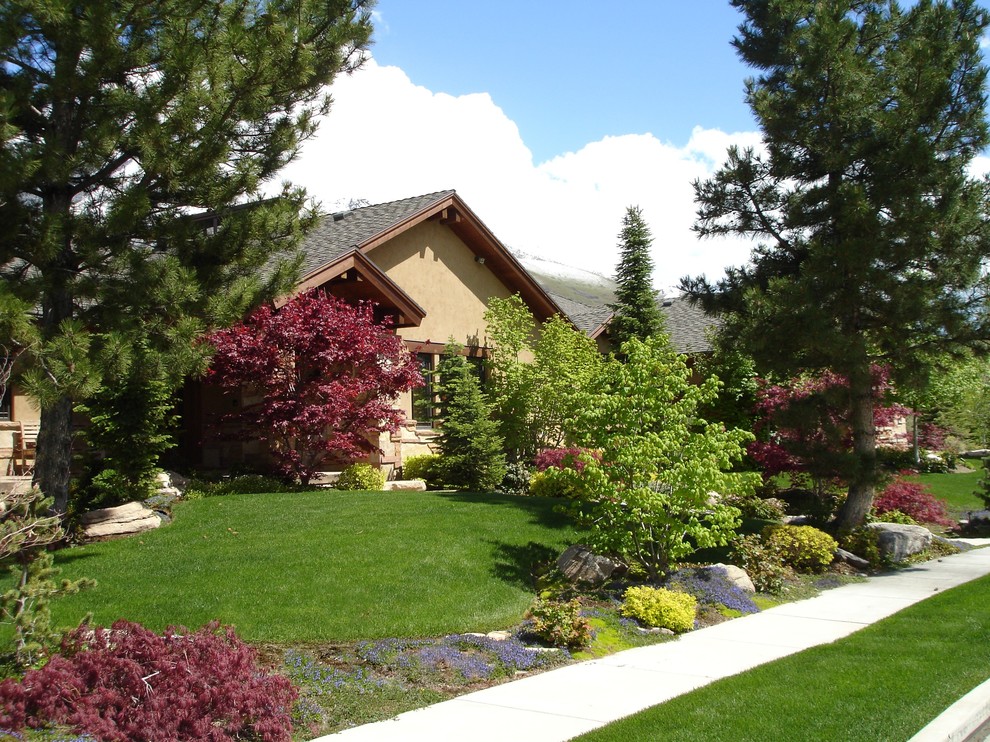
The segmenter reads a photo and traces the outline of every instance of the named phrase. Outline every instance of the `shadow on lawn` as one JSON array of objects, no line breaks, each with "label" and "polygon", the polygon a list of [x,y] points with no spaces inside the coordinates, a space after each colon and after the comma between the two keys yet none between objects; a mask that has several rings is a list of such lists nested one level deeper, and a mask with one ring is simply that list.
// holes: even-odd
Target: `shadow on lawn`
[{"label": "shadow on lawn", "polygon": [[528,590],[534,590],[537,585],[537,574],[544,565],[553,564],[559,555],[558,551],[546,545],[532,541],[525,545],[511,544],[494,541],[488,541],[493,547],[493,563],[491,571],[493,576],[510,584]]},{"label": "shadow on lawn", "polygon": [[529,514],[533,523],[549,528],[561,529],[574,527],[574,523],[567,515],[556,510],[557,506],[563,504],[563,500],[552,498],[536,497],[455,491],[443,491],[435,493],[441,497],[458,502],[490,505],[515,508]]}]

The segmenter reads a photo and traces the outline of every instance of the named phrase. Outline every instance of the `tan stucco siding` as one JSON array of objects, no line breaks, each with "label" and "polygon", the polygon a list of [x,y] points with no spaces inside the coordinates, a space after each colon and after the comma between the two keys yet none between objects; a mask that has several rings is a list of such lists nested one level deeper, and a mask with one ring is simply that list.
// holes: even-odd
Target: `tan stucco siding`
[{"label": "tan stucco siding", "polygon": [[426,316],[419,327],[398,329],[398,334],[406,340],[444,344],[451,338],[464,345],[483,345],[485,336],[484,312],[491,297],[508,297],[512,292],[483,264],[477,262],[473,253],[449,228],[436,222],[428,222],[417,226],[374,250],[371,257],[379,267],[425,310]]},{"label": "tan stucco siding", "polygon": [[12,415],[10,419],[20,421],[36,421],[40,419],[40,409],[35,400],[25,394],[17,387],[13,387],[12,392]]}]

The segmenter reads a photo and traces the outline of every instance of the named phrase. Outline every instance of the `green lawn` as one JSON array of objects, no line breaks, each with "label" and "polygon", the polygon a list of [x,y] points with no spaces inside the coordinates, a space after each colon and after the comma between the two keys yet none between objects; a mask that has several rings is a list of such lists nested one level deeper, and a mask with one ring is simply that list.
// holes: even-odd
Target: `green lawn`
[{"label": "green lawn", "polygon": [[838,642],[812,649],[717,682],[578,738],[583,742],[624,742],[674,740],[678,742],[733,740],[796,740],[858,742],[908,739],[959,698],[986,679],[990,665],[990,614],[987,610],[990,581],[989,576],[935,596]]},{"label": "green lawn", "polygon": [[324,490],[319,492],[215,497],[177,504],[173,524],[136,537],[70,548],[55,554],[64,578],[93,577],[99,582],[95,589],[54,602],[53,610],[57,625],[75,625],[88,611],[101,626],[123,616],[159,631],[171,623],[195,628],[214,618],[235,626],[240,636],[250,641],[301,642],[420,636],[504,628],[518,622],[534,596],[530,569],[536,561],[553,557],[578,537],[549,499],[453,493],[356,493]]},{"label": "green lawn", "polygon": [[936,496],[946,502],[950,514],[955,520],[967,511],[984,509],[985,505],[982,500],[975,493],[978,488],[978,484],[983,474],[982,462],[978,460],[965,460],[963,465],[974,470],[968,473],[922,474],[910,478],[928,486]]}]

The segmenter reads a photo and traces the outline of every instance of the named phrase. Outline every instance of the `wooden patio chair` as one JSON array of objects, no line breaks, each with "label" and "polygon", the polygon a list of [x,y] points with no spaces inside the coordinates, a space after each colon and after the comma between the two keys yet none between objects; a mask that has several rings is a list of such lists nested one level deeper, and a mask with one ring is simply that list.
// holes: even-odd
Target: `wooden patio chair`
[{"label": "wooden patio chair", "polygon": [[23,476],[33,473],[36,455],[37,442],[40,426],[39,421],[20,421],[18,430],[13,433],[13,461],[14,473]]}]

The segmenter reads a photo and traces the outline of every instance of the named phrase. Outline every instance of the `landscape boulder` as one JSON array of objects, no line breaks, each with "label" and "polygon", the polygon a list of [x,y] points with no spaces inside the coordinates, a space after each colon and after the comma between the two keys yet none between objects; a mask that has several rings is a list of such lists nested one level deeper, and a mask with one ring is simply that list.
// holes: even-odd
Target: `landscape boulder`
[{"label": "landscape boulder", "polygon": [[427,487],[425,481],[420,479],[412,480],[398,480],[386,481],[383,486],[384,491],[408,491],[417,492],[426,491]]},{"label": "landscape boulder", "polygon": [[844,563],[856,569],[863,570],[868,570],[871,566],[868,561],[842,548],[837,548],[835,554],[834,561]]},{"label": "landscape boulder", "polygon": [[578,544],[568,547],[557,560],[557,567],[571,582],[583,582],[598,585],[603,583],[616,572],[625,570],[625,565],[618,561],[605,556],[595,554],[586,546]]},{"label": "landscape boulder", "polygon": [[117,507],[101,509],[88,512],[82,515],[80,519],[84,535],[88,539],[108,538],[135,534],[157,528],[163,523],[161,517],[154,511],[137,502],[131,502]]},{"label": "landscape boulder", "polygon": [[165,496],[171,496],[176,498],[181,497],[188,485],[188,479],[176,472],[162,471],[157,474],[157,494]]},{"label": "landscape boulder", "polygon": [[751,593],[755,593],[756,589],[752,580],[748,574],[743,568],[733,565],[719,563],[699,568],[697,572],[714,571],[721,571],[728,580],[735,585],[746,592]]},{"label": "landscape boulder", "polygon": [[900,562],[911,556],[927,549],[931,545],[933,534],[927,529],[922,526],[880,522],[882,523],[868,523],[868,527],[876,531],[878,547],[882,557],[892,562]]},{"label": "landscape boulder", "polygon": [[967,513],[966,521],[971,525],[990,525],[990,510],[984,509],[985,510],[969,511]]}]

